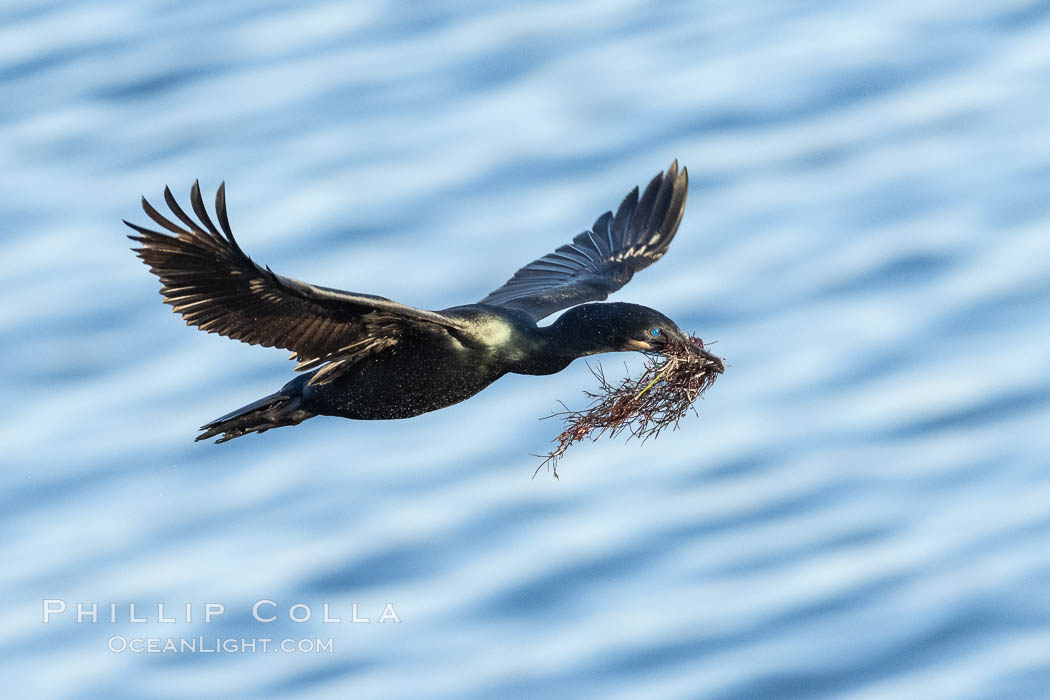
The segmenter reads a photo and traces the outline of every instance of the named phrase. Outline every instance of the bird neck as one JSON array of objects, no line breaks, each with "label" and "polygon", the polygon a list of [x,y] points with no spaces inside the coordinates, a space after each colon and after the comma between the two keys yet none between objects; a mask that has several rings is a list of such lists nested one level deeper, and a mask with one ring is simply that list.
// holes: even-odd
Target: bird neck
[{"label": "bird neck", "polygon": [[577,358],[595,354],[618,351],[622,349],[618,331],[619,325],[609,310],[600,307],[611,306],[604,304],[590,304],[570,309],[549,326],[536,328],[532,336],[534,340],[534,349],[529,355],[527,371],[522,373],[539,374],[548,374],[560,371]]}]

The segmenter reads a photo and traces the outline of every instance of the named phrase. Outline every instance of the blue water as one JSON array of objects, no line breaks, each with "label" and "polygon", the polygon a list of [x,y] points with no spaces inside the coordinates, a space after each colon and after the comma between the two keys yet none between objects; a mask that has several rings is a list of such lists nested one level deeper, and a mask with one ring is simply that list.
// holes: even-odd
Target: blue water
[{"label": "blue water", "polygon": [[[1044,3],[591,2],[574,3],[14,2],[0,8],[0,368],[5,401],[0,478],[0,672],[6,697],[190,698],[557,698],[1018,698],[1050,695],[1050,8]],[[137,198],[226,182],[233,226],[247,252],[280,273],[435,309],[480,299],[522,264],[561,245],[676,157],[690,169],[692,187],[685,219],[668,256],[615,297],[656,307],[711,342],[730,367],[679,431],[643,445],[606,440],[571,448],[555,479],[532,472],[558,426],[538,419],[595,385],[582,361],[553,377],[507,377],[468,402],[411,420],[368,424],[325,418],[218,446],[191,441],[198,425],[280,387],[292,374],[284,352],[250,347],[189,329],[160,302],[155,281],[129,251],[120,218],[143,222]],[[333,639],[333,653],[140,653],[110,650],[113,638],[197,638]],[[75,622],[76,603],[100,603],[100,622]],[[253,602],[274,600],[275,623],[252,620]],[[43,623],[44,599],[65,600],[69,610]],[[613,373],[640,361],[624,354],[602,361]],[[311,606],[310,622],[288,621],[294,603]],[[225,613],[204,624],[204,604],[224,603]],[[401,621],[378,623],[387,602]],[[180,618],[160,623],[157,602]],[[321,622],[323,603],[343,623]],[[149,621],[128,621],[131,602]]]}]

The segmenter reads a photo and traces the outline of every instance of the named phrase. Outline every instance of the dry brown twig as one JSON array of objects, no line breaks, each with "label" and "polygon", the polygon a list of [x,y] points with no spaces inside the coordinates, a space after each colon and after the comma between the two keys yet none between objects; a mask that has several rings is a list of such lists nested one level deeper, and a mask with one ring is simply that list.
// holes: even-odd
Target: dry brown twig
[{"label": "dry brown twig", "polygon": [[611,438],[625,431],[629,433],[628,439],[638,438],[644,441],[656,437],[666,428],[677,429],[680,420],[691,410],[696,413],[693,405],[713,383],[722,369],[710,356],[696,351],[705,347],[697,336],[690,336],[695,347],[676,345],[670,346],[658,354],[649,354],[644,370],[636,380],[626,376],[619,384],[609,383],[600,364],[590,370],[600,384],[597,390],[584,392],[591,402],[586,409],[574,411],[567,408],[545,418],[563,418],[565,430],[553,440],[557,445],[537,468],[534,477],[545,466],[552,468],[554,477],[558,478],[557,463],[571,445],[589,437],[593,442],[608,432]]}]

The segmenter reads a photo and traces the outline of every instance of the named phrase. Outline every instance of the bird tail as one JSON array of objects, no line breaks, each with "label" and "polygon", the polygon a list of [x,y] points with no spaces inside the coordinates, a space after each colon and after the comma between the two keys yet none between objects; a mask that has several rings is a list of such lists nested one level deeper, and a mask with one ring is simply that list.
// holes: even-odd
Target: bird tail
[{"label": "bird tail", "polygon": [[297,393],[287,392],[287,386],[280,391],[262,398],[208,423],[199,429],[204,432],[196,437],[196,441],[204,440],[222,433],[216,444],[225,442],[252,432],[262,433],[272,428],[294,425],[317,415],[301,407],[302,399]]}]

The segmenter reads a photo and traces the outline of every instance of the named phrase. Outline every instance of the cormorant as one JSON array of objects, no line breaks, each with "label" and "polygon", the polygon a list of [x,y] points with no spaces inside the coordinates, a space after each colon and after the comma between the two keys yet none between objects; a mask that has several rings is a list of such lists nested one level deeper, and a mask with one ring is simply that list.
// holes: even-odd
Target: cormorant
[{"label": "cormorant", "polygon": [[[669,343],[692,343],[671,319],[648,307],[625,303],[583,303],[601,301],[665,254],[681,222],[687,195],[688,173],[675,162],[666,171],[655,176],[641,194],[636,186],[614,213],[606,212],[572,242],[518,270],[509,281],[476,303],[435,311],[417,309],[382,297],[321,287],[284,277],[256,264],[244,253],[232,234],[227,214],[224,183],[219,186],[214,204],[221,232],[210,219],[196,181],[189,196],[196,220],[181,208],[167,187],[163,197],[179,224],[163,216],[143,198],[144,213],[173,236],[125,222],[140,235],[128,235],[143,246],[134,250],[161,281],[164,300],[192,326],[251,344],[291,350],[300,374],[278,391],[204,425],[197,441],[221,434],[219,442],[324,415],[366,420],[405,418],[443,408],[473,396],[506,373],[544,375],[559,372],[578,357],[614,351],[658,352]],[[568,307],[554,323],[541,328],[537,321]],[[722,360],[710,354],[720,372]]]}]

